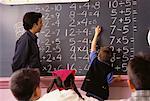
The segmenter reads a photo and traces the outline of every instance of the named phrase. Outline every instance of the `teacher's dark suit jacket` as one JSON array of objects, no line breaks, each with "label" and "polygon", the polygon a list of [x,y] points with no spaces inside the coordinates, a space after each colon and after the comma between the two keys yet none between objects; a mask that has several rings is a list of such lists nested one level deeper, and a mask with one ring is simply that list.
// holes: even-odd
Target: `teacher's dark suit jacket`
[{"label": "teacher's dark suit jacket", "polygon": [[89,71],[87,73],[82,85],[81,89],[85,91],[93,94],[105,100],[106,99],[108,99],[109,93],[109,89],[107,79],[107,75],[114,70],[113,69],[113,68],[107,64],[100,61],[99,61],[97,57],[93,60],[93,61],[91,65],[90,66]]}]

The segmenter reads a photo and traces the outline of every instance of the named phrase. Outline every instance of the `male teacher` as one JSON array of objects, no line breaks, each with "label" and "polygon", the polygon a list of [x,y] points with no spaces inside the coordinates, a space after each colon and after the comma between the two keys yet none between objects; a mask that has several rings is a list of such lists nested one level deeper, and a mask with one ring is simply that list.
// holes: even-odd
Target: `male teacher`
[{"label": "male teacher", "polygon": [[40,61],[39,48],[37,44],[37,38],[36,33],[40,32],[41,29],[43,25],[42,18],[42,14],[40,13],[32,12],[28,12],[24,15],[23,20],[23,26],[26,31],[17,41],[16,43],[15,52],[13,59],[12,68],[13,72],[19,69],[24,68],[35,68],[40,69],[41,66]]}]

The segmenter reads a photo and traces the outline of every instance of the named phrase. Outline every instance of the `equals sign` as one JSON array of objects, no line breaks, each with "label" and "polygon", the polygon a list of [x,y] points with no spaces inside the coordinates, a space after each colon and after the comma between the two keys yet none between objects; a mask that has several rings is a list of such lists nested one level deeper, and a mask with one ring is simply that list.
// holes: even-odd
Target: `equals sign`
[{"label": "equals sign", "polygon": [[137,11],[138,10],[133,10],[133,13],[131,14],[135,15],[138,14]]},{"label": "equals sign", "polygon": [[132,18],[133,22],[137,22],[136,18]]},{"label": "equals sign", "polygon": [[137,32],[137,26],[133,26],[133,31],[136,32]]},{"label": "equals sign", "polygon": [[132,6],[137,5],[137,1],[133,1],[132,3],[134,5]]},{"label": "equals sign", "polygon": [[134,58],[134,55],[130,55],[130,60]]},{"label": "equals sign", "polygon": [[130,48],[130,52],[133,53],[134,53],[134,48]]},{"label": "equals sign", "polygon": [[134,37],[131,37],[130,40],[132,44],[134,41]]}]

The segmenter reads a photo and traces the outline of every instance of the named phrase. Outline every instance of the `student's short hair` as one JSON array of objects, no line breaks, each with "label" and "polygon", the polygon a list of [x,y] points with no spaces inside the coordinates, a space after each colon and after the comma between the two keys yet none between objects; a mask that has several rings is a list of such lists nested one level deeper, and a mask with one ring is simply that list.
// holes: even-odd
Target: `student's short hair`
[{"label": "student's short hair", "polygon": [[112,53],[112,49],[108,46],[102,46],[104,47],[100,47],[100,51],[102,51],[108,54],[111,54],[112,56],[113,51]]},{"label": "student's short hair", "polygon": [[147,55],[141,54],[138,55],[134,57],[134,58],[129,61],[128,66],[128,72],[129,78],[134,85],[135,87],[135,89],[140,90],[150,90],[150,75],[149,77],[150,73],[150,54],[145,54]]},{"label": "student's short hair", "polygon": [[17,100],[25,101],[29,100],[32,96],[37,87],[39,86],[40,82],[40,72],[37,70],[30,68],[25,68],[18,70],[12,74],[10,82],[10,88],[13,94]]},{"label": "student's short hair", "polygon": [[42,18],[42,14],[41,13],[33,12],[28,12],[24,15],[23,19],[23,23],[24,29],[28,31],[30,29],[32,29],[33,25],[33,24],[38,22],[39,18]]},{"label": "student's short hair", "polygon": [[[110,62],[110,60],[112,58],[113,55],[113,52],[112,49],[109,46],[103,46],[103,47],[100,47],[99,51],[98,51],[98,57],[101,57],[103,61],[105,61],[105,62]],[[105,57],[103,57],[102,55],[105,55]],[[102,57],[101,56],[102,56]]]}]

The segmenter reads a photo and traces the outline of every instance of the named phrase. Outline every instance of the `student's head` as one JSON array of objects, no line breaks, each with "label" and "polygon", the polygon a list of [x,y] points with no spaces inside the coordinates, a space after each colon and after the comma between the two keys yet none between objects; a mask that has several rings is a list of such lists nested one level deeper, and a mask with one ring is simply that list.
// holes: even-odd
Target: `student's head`
[{"label": "student's head", "polygon": [[40,13],[32,12],[28,12],[24,15],[23,20],[23,25],[25,30],[30,31],[32,29],[33,30],[34,28],[35,33],[40,32],[41,29],[43,25],[42,18],[42,14]]},{"label": "student's head", "polygon": [[98,54],[98,56],[100,59],[101,60],[105,62],[109,62],[112,56],[112,52],[111,48],[107,46],[103,46],[102,48],[101,46]]},{"label": "student's head", "polygon": [[39,87],[40,81],[40,72],[37,70],[29,68],[24,68],[19,70],[18,70],[12,74],[10,82],[10,88],[13,94],[17,100],[22,101],[28,101],[37,99],[41,96],[40,85]]},{"label": "student's head", "polygon": [[150,90],[150,76],[149,78],[150,72],[150,55],[143,55],[141,54],[134,57],[134,58],[129,61],[128,65],[127,69],[128,68],[129,84],[130,88],[133,88],[131,89],[135,88],[137,90]]}]

